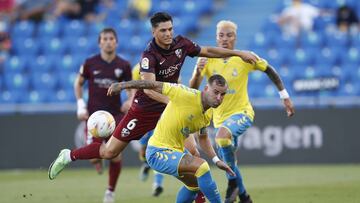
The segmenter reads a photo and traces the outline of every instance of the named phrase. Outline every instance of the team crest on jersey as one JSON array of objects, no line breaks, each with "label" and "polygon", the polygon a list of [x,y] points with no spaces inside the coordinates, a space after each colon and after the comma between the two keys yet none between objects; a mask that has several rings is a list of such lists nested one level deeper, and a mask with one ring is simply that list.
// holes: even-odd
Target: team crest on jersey
[{"label": "team crest on jersey", "polygon": [[149,69],[149,59],[145,57],[144,57],[141,62],[141,68],[144,69]]},{"label": "team crest on jersey", "polygon": [[178,58],[181,58],[182,54],[182,49],[178,49],[174,51],[176,52],[175,53]]},{"label": "team crest on jersey", "polygon": [[130,133],[130,132],[127,128],[123,128],[121,132],[121,137],[127,137]]},{"label": "team crest on jersey", "polygon": [[238,77],[238,73],[237,69],[234,68],[232,74],[232,76],[236,77],[237,75]]},{"label": "team crest on jersey", "polygon": [[119,68],[118,68],[114,70],[114,73],[117,78],[120,78],[121,74],[122,76],[123,70]]}]

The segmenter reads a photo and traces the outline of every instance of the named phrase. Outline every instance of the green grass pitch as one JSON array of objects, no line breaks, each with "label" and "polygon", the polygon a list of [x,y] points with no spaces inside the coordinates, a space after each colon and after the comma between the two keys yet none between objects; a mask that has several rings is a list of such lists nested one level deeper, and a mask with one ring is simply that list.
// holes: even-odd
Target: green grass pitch
[{"label": "green grass pitch", "polygon": [[[355,165],[297,165],[251,166],[245,166],[241,168],[247,189],[256,203],[337,203],[341,202],[352,203],[360,203],[360,164]],[[97,203],[102,202],[104,191],[107,184],[107,174],[99,175],[92,169],[77,169],[67,168],[55,181],[50,181],[47,176],[47,171],[43,170],[6,170],[0,171],[0,203],[40,203],[44,202],[49,203]],[[165,177],[165,191],[160,197],[156,198],[151,196],[151,176],[147,182],[141,182],[138,178],[139,168],[123,168],[119,181],[116,196],[117,202],[126,203],[162,203],[175,202],[176,194],[181,185],[179,181],[172,177],[168,176]],[[226,186],[226,181],[223,172],[218,169],[213,167],[212,174],[215,179],[223,198]]]}]

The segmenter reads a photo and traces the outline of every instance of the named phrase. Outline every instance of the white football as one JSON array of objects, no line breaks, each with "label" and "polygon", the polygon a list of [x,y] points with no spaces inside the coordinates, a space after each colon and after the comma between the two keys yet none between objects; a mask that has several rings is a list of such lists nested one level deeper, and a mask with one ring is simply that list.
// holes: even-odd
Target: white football
[{"label": "white football", "polygon": [[101,138],[105,138],[109,136],[114,132],[116,125],[114,117],[108,112],[103,110],[100,110],[95,112],[88,118],[87,125],[88,133],[94,137]]}]

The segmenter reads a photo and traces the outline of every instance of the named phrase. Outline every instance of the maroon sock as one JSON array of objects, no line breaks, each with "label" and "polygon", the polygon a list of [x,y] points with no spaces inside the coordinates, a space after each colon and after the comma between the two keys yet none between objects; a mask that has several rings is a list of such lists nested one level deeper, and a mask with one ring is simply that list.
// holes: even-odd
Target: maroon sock
[{"label": "maroon sock", "polygon": [[200,190],[197,194],[197,196],[195,200],[195,203],[206,203],[206,200],[204,195]]},{"label": "maroon sock", "polygon": [[72,150],[70,154],[72,161],[79,160],[86,160],[96,158],[101,158],[99,153],[101,144],[102,143],[94,142],[84,147]]},{"label": "maroon sock", "polygon": [[122,165],[121,161],[116,162],[110,161],[109,168],[109,188],[107,188],[111,191],[114,191],[116,187],[117,181],[121,171]]}]

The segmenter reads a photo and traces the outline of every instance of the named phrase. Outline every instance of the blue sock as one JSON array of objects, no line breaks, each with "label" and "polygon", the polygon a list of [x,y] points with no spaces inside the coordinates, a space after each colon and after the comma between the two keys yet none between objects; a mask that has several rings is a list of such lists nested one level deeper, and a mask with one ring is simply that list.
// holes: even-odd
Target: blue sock
[{"label": "blue sock", "polygon": [[226,176],[229,180],[232,179],[236,178],[236,181],[239,189],[239,193],[241,194],[245,192],[245,186],[244,186],[242,177],[239,169],[235,163],[235,154],[233,151],[232,146],[228,146],[226,147],[220,147],[219,150],[220,153],[222,158],[223,158],[224,162],[226,162],[236,174],[236,177],[230,175],[226,173]]},{"label": "blue sock", "polygon": [[197,195],[197,191],[192,191],[187,188],[184,185],[179,191],[177,195],[176,203],[192,203],[196,196]]},{"label": "blue sock", "polygon": [[197,178],[200,189],[204,194],[208,200],[212,203],[221,203],[221,198],[219,193],[215,182],[213,180],[210,171],[207,171],[206,173],[202,175]]},{"label": "blue sock", "polygon": [[161,186],[162,188],[163,183],[164,175],[160,173],[154,171],[154,185],[159,186]]}]

